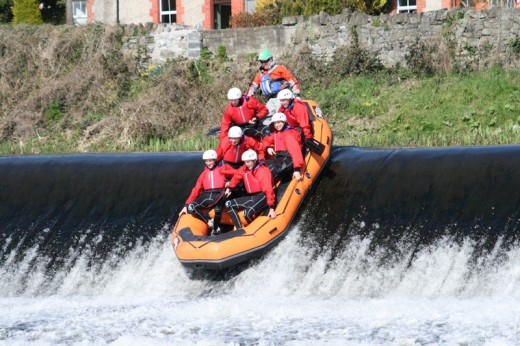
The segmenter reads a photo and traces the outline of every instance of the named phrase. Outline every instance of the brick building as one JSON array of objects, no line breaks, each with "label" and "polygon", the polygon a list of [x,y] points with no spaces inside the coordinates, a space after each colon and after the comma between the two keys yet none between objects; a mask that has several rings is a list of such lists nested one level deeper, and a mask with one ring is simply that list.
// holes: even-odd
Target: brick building
[{"label": "brick building", "polygon": [[[229,27],[229,18],[234,14],[246,11],[250,12],[254,11],[255,0],[68,0],[72,1],[73,23],[80,25],[95,22],[111,24],[167,23],[175,23],[192,26],[199,26],[204,29],[221,29]],[[389,0],[389,12],[392,14],[404,12],[422,12],[463,7],[485,8],[490,7],[520,7],[519,0]]]},{"label": "brick building", "polygon": [[390,0],[390,6],[389,10],[390,14],[393,14],[405,12],[418,12],[416,13],[431,11],[435,11],[443,9],[462,8],[466,7],[478,9],[483,9],[491,7],[511,8],[516,7],[520,7],[520,0]]},{"label": "brick building", "polygon": [[229,18],[234,14],[246,11],[252,12],[254,10],[255,0],[72,0],[73,23],[80,25],[95,22],[110,24],[169,23],[176,23],[184,25],[199,26],[205,29],[221,29],[229,27]]}]

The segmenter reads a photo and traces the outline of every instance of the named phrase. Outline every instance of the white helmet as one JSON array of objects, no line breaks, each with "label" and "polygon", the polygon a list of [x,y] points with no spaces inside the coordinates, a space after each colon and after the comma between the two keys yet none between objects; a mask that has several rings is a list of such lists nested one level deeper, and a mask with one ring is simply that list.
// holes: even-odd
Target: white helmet
[{"label": "white helmet", "polygon": [[243,153],[241,158],[243,162],[244,161],[257,160],[257,154],[254,150],[250,149],[248,150],[247,150]]},{"label": "white helmet", "polygon": [[217,152],[214,150],[208,150],[203,153],[203,160],[216,160],[217,158]]},{"label": "white helmet", "polygon": [[291,90],[287,89],[283,89],[277,94],[277,98],[278,100],[287,99],[293,99],[294,97],[294,96]]},{"label": "white helmet", "polygon": [[237,126],[234,126],[230,128],[228,132],[228,137],[231,138],[241,138],[243,134],[243,132],[241,128]]},{"label": "white helmet", "polygon": [[227,96],[228,100],[234,100],[239,99],[242,97],[242,93],[240,89],[235,87],[228,90]]},{"label": "white helmet", "polygon": [[276,113],[272,116],[271,121],[271,123],[278,122],[278,121],[287,122],[287,119],[285,114],[283,113]]}]

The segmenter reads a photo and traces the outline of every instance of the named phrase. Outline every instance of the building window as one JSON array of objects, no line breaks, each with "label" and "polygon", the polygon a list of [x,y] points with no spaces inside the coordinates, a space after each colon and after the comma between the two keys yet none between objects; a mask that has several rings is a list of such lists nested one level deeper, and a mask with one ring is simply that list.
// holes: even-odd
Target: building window
[{"label": "building window", "polygon": [[416,2],[416,0],[398,0],[397,13],[408,12],[408,13],[412,13],[416,12],[417,7]]},{"label": "building window", "polygon": [[161,6],[161,23],[176,23],[176,0],[160,0]]},{"label": "building window", "polygon": [[72,0],[72,4],[73,24],[78,25],[87,25],[87,21],[86,0]]},{"label": "building window", "polygon": [[516,4],[520,3],[520,0],[489,0],[487,8],[493,7],[502,8],[514,8],[515,6],[515,2]]},{"label": "building window", "polygon": [[229,28],[230,24],[229,26],[231,15],[231,5],[229,4],[215,4],[214,7],[215,29],[222,29]]},{"label": "building window", "polygon": [[245,4],[245,8],[246,12],[253,13],[255,9],[255,5],[256,0],[246,0]]}]

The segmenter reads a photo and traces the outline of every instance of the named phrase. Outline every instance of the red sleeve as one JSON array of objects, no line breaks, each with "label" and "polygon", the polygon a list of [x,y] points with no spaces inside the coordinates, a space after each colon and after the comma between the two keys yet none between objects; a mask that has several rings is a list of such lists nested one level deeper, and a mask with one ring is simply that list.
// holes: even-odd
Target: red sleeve
[{"label": "red sleeve", "polygon": [[262,150],[264,154],[264,160],[267,153],[267,149],[270,147],[274,149],[274,134],[270,134],[262,139]]},{"label": "red sleeve", "polygon": [[282,65],[278,65],[275,70],[271,73],[273,79],[277,79],[281,77],[282,78],[289,83],[291,88],[293,92],[300,92],[299,83],[298,81],[286,67]]},{"label": "red sleeve", "polygon": [[262,139],[262,145],[264,150],[265,150],[269,147],[273,147],[274,145],[274,134],[270,134]]},{"label": "red sleeve", "polygon": [[256,84],[254,85],[259,86],[261,81],[261,72],[257,72],[257,73],[254,78],[252,82],[252,84]]},{"label": "red sleeve", "polygon": [[263,166],[262,168],[258,170],[258,175],[259,175],[258,179],[260,182],[262,190],[266,195],[267,203],[270,208],[274,208],[276,200],[275,194],[273,188],[273,183],[272,176],[271,172],[267,166]]},{"label": "red sleeve", "polygon": [[236,169],[231,166],[227,164],[223,164],[221,168],[221,173],[228,178],[232,178],[239,170],[240,169]]},{"label": "red sleeve", "polygon": [[261,74],[262,73],[258,72],[251,83],[247,94],[249,95],[253,95],[259,86],[260,84],[261,78]]},{"label": "red sleeve", "polygon": [[229,141],[229,140],[226,135],[226,137],[225,138],[221,138],[218,146],[216,150],[217,154],[217,158],[216,161],[218,162],[222,160],[223,159],[228,147]]},{"label": "red sleeve", "polygon": [[243,173],[245,169],[245,166],[243,166],[239,169],[238,169],[231,179],[229,183],[229,187],[232,188],[236,187],[242,180],[243,178]]},{"label": "red sleeve", "polygon": [[249,105],[250,103],[250,108],[254,110],[257,118],[262,119],[266,117],[269,112],[269,111],[265,105],[257,99],[252,96],[251,96],[248,102]]},{"label": "red sleeve", "polygon": [[299,170],[304,166],[304,162],[302,152],[302,147],[301,143],[299,139],[300,135],[297,130],[293,129],[285,132],[285,141],[287,149],[293,161],[293,166],[295,170]]},{"label": "red sleeve", "polygon": [[258,160],[265,160],[265,154],[263,144],[254,139],[250,137],[245,136],[246,140],[246,148],[249,149],[253,149],[258,155]]},{"label": "red sleeve", "polygon": [[204,190],[203,187],[203,180],[205,171],[203,171],[200,175],[194,187],[191,192],[190,196],[188,198],[185,203],[188,204],[192,203],[202,192]]},{"label": "red sleeve", "polygon": [[224,111],[221,122],[220,133],[220,140],[222,141],[223,138],[227,138],[227,135],[232,123],[232,107],[229,103]]},{"label": "red sleeve", "polygon": [[295,108],[298,106],[295,110],[296,113],[297,111],[296,117],[300,127],[302,128],[304,135],[305,139],[309,139],[313,138],[310,125],[310,119],[307,107],[304,103],[296,101]]}]

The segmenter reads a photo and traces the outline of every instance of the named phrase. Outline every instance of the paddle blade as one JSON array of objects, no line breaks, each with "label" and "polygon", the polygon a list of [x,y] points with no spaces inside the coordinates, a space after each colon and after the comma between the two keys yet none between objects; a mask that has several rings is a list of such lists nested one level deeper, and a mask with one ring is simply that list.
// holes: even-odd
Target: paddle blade
[{"label": "paddle blade", "polygon": [[207,134],[208,136],[219,135],[220,133],[220,127],[218,127],[216,128],[210,129]]},{"label": "paddle blade", "polygon": [[304,143],[307,148],[311,151],[319,155],[321,155],[323,152],[325,148],[325,145],[314,139],[306,139]]}]

